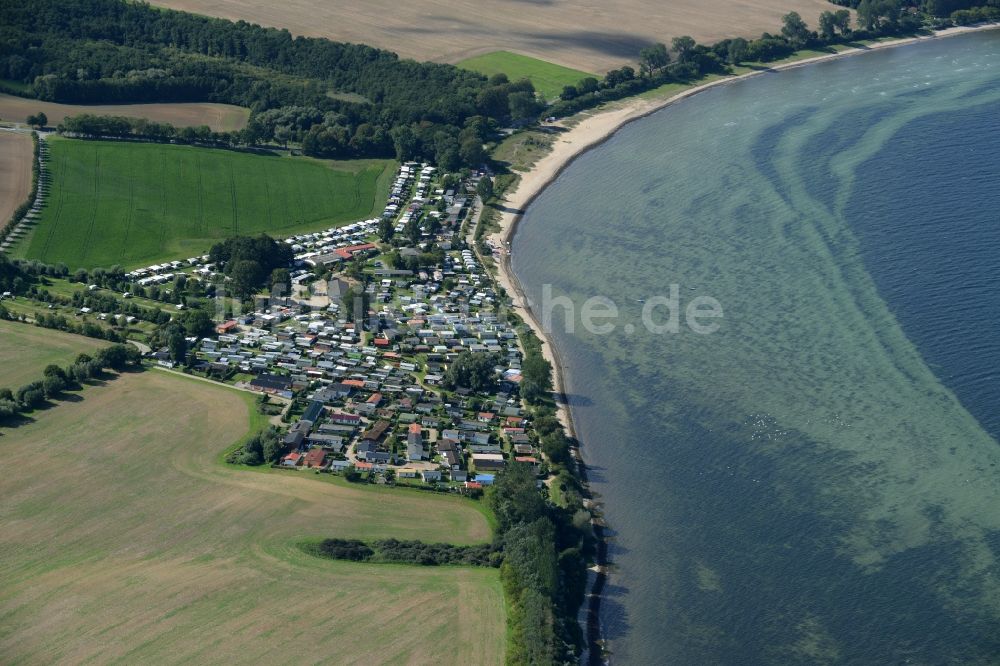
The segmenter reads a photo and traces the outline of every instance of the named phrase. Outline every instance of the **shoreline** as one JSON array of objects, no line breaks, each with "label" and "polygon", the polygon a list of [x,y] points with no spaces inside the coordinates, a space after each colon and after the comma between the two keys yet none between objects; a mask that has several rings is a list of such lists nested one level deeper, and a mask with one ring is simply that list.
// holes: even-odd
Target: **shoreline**
[{"label": "shoreline", "polygon": [[608,576],[607,542],[603,534],[604,523],[600,515],[600,503],[595,500],[589,486],[586,464],[582,456],[566,391],[568,369],[550,335],[541,325],[511,265],[511,244],[525,211],[576,159],[609,140],[625,126],[707,90],[762,75],[845,57],[937,39],[978,32],[1000,29],[1000,23],[958,26],[922,35],[879,42],[863,48],[852,47],[839,52],[810,57],[704,83],[660,99],[634,99],[615,102],[615,108],[590,112],[579,122],[557,137],[550,150],[528,171],[522,173],[515,189],[504,196],[503,201],[506,210],[501,214],[500,229],[486,237],[490,244],[501,249],[496,278],[511,299],[513,308],[541,341],[543,357],[552,365],[553,391],[556,397],[558,418],[574,442],[573,454],[578,468],[577,475],[583,485],[588,508],[596,511],[592,523],[597,541],[597,563],[588,570],[592,575],[585,604],[586,626],[586,647],[581,663],[598,664],[608,663],[603,652],[599,612],[602,592]]}]

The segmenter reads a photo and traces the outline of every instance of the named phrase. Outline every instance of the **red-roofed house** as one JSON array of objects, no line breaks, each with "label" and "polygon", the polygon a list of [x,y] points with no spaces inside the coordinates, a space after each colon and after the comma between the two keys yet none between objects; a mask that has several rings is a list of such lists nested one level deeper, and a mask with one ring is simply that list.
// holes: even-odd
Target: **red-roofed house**
[{"label": "red-roofed house", "polygon": [[292,467],[299,466],[297,465],[301,464],[302,455],[296,452],[294,452],[287,455],[282,458],[282,465]]},{"label": "red-roofed house", "polygon": [[515,461],[519,463],[530,464],[536,471],[540,465],[540,461],[536,458],[532,456],[519,456],[515,457]]},{"label": "red-roofed house", "polygon": [[378,246],[371,243],[365,243],[357,245],[341,248],[334,250],[334,253],[345,260],[349,260],[359,253],[374,249]]},{"label": "red-roofed house", "polygon": [[307,468],[317,468],[322,467],[325,457],[325,453],[322,448],[317,447],[312,449],[307,452],[304,458],[304,463]]},{"label": "red-roofed house", "polygon": [[340,425],[359,426],[361,423],[361,417],[357,415],[337,412],[330,415],[330,421]]}]

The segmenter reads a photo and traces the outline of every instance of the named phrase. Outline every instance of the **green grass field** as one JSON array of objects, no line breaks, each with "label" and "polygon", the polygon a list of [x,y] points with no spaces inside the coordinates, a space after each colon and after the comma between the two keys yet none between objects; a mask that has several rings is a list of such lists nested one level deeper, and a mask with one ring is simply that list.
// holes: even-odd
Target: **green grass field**
[{"label": "green grass field", "polygon": [[50,140],[52,185],[39,226],[16,249],[14,255],[83,268],[121,266],[128,268],[203,254],[219,239],[238,234],[248,235],[266,232],[278,237],[368,218],[381,211],[394,173],[394,163],[382,160],[332,162],[296,157],[258,155],[225,150],[174,145],[59,139]]},{"label": "green grass field", "polygon": [[0,480],[0,653],[5,663],[502,663],[505,643],[504,603],[497,569],[353,564],[311,557],[297,545],[304,540],[334,536],[367,539],[391,537],[472,544],[490,539],[488,522],[472,502],[457,497],[327,482],[310,472],[249,470],[220,464],[219,453],[247,433],[254,396],[161,371],[125,375],[81,393],[81,401],[60,403],[29,424],[0,433],[0,450],[10,462]]},{"label": "green grass field", "polygon": [[32,324],[0,320],[0,388],[9,388],[14,390],[23,385],[42,378],[43,369],[50,364],[57,364],[63,367],[73,362],[80,353],[91,353],[110,344],[103,341],[59,331],[37,327]]},{"label": "green grass field", "polygon": [[458,67],[478,72],[489,76],[499,73],[505,73],[512,81],[524,78],[531,80],[536,90],[550,100],[558,96],[565,85],[574,85],[584,78],[589,77],[600,78],[595,75],[519,54],[506,51],[497,51],[467,59],[457,63]]}]

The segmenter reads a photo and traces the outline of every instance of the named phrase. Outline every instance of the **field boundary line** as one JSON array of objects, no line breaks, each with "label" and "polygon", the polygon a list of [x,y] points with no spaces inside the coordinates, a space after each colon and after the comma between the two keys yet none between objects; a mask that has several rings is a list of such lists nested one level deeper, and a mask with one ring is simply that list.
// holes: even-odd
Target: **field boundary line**
[{"label": "field boundary line", "polygon": [[167,166],[170,160],[165,159],[161,161],[161,177],[160,181],[161,189],[161,214],[159,240],[159,247],[164,249],[167,229],[167,189],[166,185],[167,181]]},{"label": "field boundary line", "polygon": [[236,195],[235,175],[233,169],[232,161],[228,162],[230,181],[231,204],[233,217],[232,236],[237,236],[239,231],[238,216],[238,209]]},{"label": "field boundary line", "polygon": [[[65,190],[60,186],[56,200],[56,204],[53,220],[43,245],[40,258],[43,262],[48,254],[49,248],[60,220],[64,202]],[[61,171],[65,172],[65,166],[66,156],[62,154],[60,161]],[[50,176],[51,183],[50,188],[55,187],[55,178]]]},{"label": "field boundary line", "polygon": [[197,171],[198,188],[198,231],[199,235],[204,235],[204,225],[203,184],[202,157],[201,153],[196,153],[197,166],[196,173]]},{"label": "field boundary line", "polygon": [[268,229],[270,230],[274,228],[272,213],[272,209],[270,192],[269,181],[269,173],[265,173],[264,177],[265,199],[265,203],[267,215],[267,221]]},{"label": "field boundary line", "polygon": [[100,146],[95,146],[94,155],[95,155],[94,168],[94,185],[93,202],[90,219],[85,237],[83,243],[83,250],[81,254],[81,260],[86,259],[89,253],[92,242],[93,233],[96,222],[96,217],[100,199],[99,195],[100,189],[100,179],[101,175],[100,164],[101,157],[100,150]]},{"label": "field boundary line", "polygon": [[129,175],[129,192],[128,205],[126,213],[126,220],[125,231],[123,235],[122,247],[120,256],[124,260],[128,243],[128,239],[133,218],[134,211],[133,207],[134,195],[134,170],[130,170]]}]

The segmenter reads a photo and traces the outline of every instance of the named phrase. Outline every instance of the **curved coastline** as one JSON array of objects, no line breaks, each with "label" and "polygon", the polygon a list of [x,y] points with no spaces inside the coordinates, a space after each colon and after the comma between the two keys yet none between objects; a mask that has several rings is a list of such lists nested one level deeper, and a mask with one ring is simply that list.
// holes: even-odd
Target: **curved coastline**
[{"label": "curved coastline", "polygon": [[[600,508],[588,486],[587,469],[580,448],[566,391],[568,369],[547,331],[541,325],[511,265],[511,244],[522,218],[532,203],[579,157],[607,141],[625,126],[706,90],[757,76],[834,59],[941,38],[1000,28],[1000,22],[951,28],[920,36],[903,38],[781,64],[761,70],[712,81],[661,99],[634,99],[609,110],[596,112],[565,131],[554,143],[551,151],[538,161],[530,171],[523,173],[517,187],[503,198],[506,209],[501,216],[500,230],[489,235],[489,241],[502,252],[496,277],[511,298],[513,309],[518,312],[542,342],[543,355],[553,366],[554,391],[557,396],[558,417],[575,443],[573,452],[578,465],[578,475],[585,489],[591,508]],[[603,531],[603,522],[597,510],[593,524],[598,543],[597,560],[587,597],[585,616],[587,647],[584,660],[591,664],[601,664],[607,661],[601,640],[600,613],[601,595],[608,576],[607,543]]]}]

